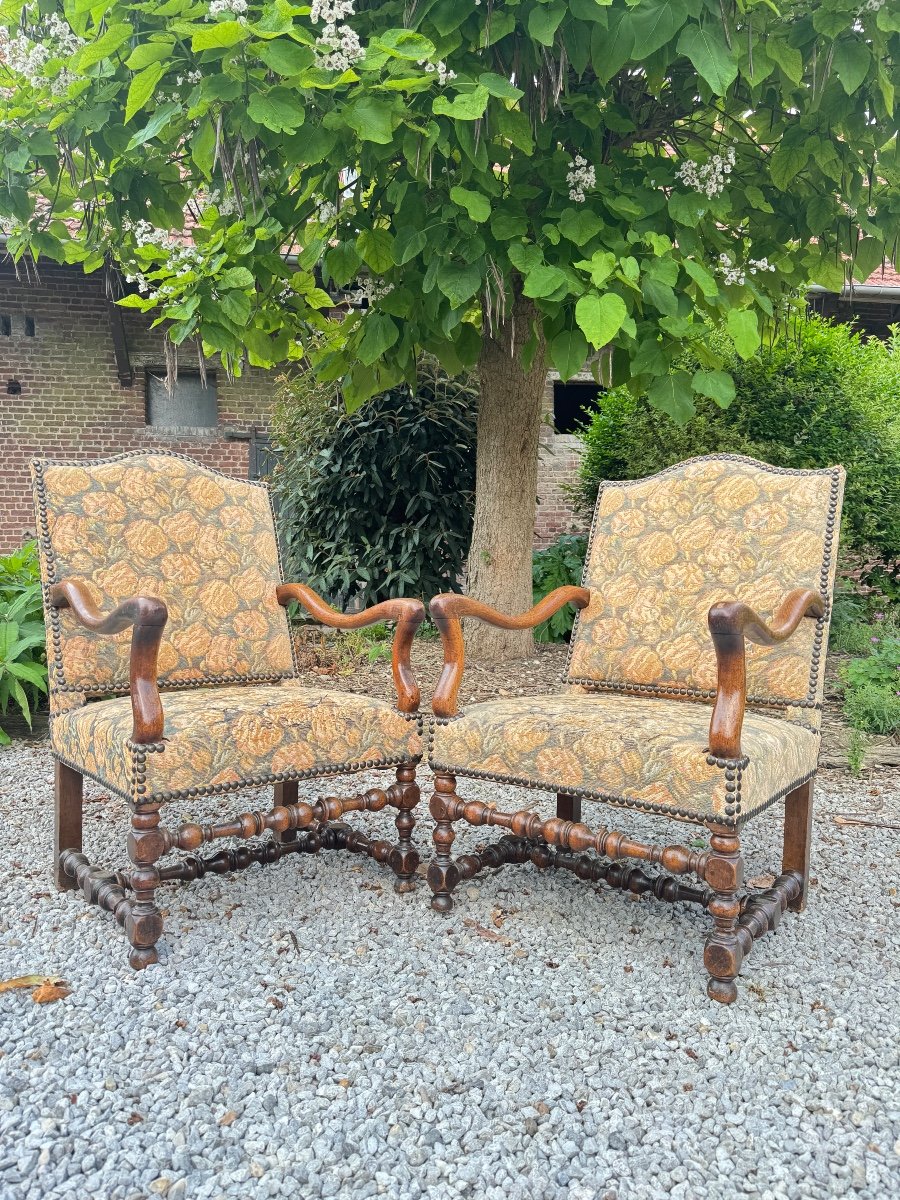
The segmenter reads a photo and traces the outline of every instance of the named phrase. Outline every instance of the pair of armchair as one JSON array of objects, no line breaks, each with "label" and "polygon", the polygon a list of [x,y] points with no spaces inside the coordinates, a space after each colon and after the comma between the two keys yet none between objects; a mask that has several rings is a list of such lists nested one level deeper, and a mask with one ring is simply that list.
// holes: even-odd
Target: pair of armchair
[{"label": "pair of armchair", "polygon": [[[180,456],[153,451],[92,463],[35,462],[32,466],[48,632],[52,747],[56,762],[55,856],[57,886],[76,887],[124,926],[136,970],[156,961],[162,922],[156,895],[161,884],[273,862],[289,854],[344,848],[390,866],[398,892],[412,891],[420,858],[412,839],[420,794],[415,769],[426,753],[435,777],[433,855],[427,871],[436,912],[450,912],[454,887],[485,868],[528,861],[641,894],[697,902],[714,918],[705,953],[711,998],[730,1003],[742,959],[787,908],[803,908],[808,884],[812,789],[818,754],[825,654],[843,471],[785,471],[731,455],[692,460],[646,480],[604,486],[598,500],[582,588],[560,588],[523,616],[508,617],[456,593],[435,597],[429,609],[443,639],[444,663],[427,723],[421,719],[409,648],[426,611],[418,600],[395,599],[349,616],[336,612],[304,584],[283,583],[270,504],[264,485],[226,478]],[[561,694],[491,701],[460,713],[457,702],[464,662],[462,617],[522,628],[535,625],[568,602],[580,609]],[[396,620],[392,665],[398,703],[303,685],[299,676],[285,606],[295,600],[322,624],[344,629]],[[130,867],[111,872],[92,865],[81,849],[81,800],[85,774],[125,799],[131,808]],[[710,850],[651,845],[581,821],[584,800],[628,807],[708,828]],[[786,803],[783,872],[767,889],[744,888],[739,831],[748,819],[780,799]],[[274,807],[212,824],[162,825],[165,805],[266,784],[274,786]],[[545,820],[530,809],[510,812],[456,794],[460,776],[555,791],[558,815]],[[350,797],[299,801],[298,780],[390,768],[394,782]],[[396,839],[378,841],[344,823],[345,814],[395,807]],[[494,844],[454,858],[455,821],[506,830]],[[202,857],[197,850],[221,837],[253,839],[268,831],[274,836]],[[665,874],[623,865],[626,857],[663,866]],[[768,625],[754,609],[777,610]]]}]

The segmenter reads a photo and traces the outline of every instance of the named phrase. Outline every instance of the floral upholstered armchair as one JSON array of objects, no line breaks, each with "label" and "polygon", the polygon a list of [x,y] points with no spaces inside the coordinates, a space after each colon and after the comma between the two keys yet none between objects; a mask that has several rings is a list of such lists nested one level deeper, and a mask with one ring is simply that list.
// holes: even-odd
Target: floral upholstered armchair
[{"label": "floral upholstered armchair", "polygon": [[[48,636],[52,748],[56,761],[55,877],[60,888],[81,887],[88,899],[113,913],[131,941],[130,963],[136,970],[156,961],[162,920],[155,896],[160,883],[275,861],[288,854],[343,847],[391,865],[399,892],[412,889],[418,858],[411,839],[418,793],[414,772],[423,748],[417,713],[419,694],[408,663],[412,639],[425,614],[420,601],[396,598],[352,615],[338,614],[306,586],[282,582],[271,507],[265,485],[230,479],[178,455],[152,451],[81,464],[37,460],[32,466]],[[352,629],[385,619],[398,622],[392,651],[398,706],[374,698],[304,685],[299,678],[285,606],[294,600],[325,625]],[[132,866],[112,872],[93,866],[81,851],[82,776],[88,775],[128,802],[132,815],[127,847]],[[184,810],[194,798],[274,784],[274,807],[212,824],[190,822],[171,827],[159,823],[168,803]],[[298,803],[298,780],[375,768],[395,771],[395,782],[350,798]],[[378,809],[396,807],[397,843],[373,840],[339,820],[347,812]],[[193,852],[222,836],[250,838],[270,830],[273,837],[203,858]],[[160,865],[171,851],[188,852]]]},{"label": "floral upholstered armchair", "polygon": [[[513,618],[457,595],[439,595],[429,607],[443,637],[445,666],[434,697],[430,755],[437,786],[431,802],[436,853],[428,872],[435,910],[447,913],[457,884],[487,866],[530,861],[540,868],[562,868],[631,892],[700,903],[714,919],[704,952],[710,998],[727,1003],[736,999],[735,979],[755,940],[777,925],[784,909],[803,909],[808,887],[813,778],[817,767],[826,650],[844,475],[840,467],[811,471],[777,469],[747,458],[721,455],[687,461],[648,479],[603,485],[598,498],[581,588],[558,588],[528,613]],[[571,644],[565,689],[561,694],[496,700],[459,712],[456,707],[464,660],[460,617],[479,618],[508,629],[534,626],[568,602],[580,608]],[[582,803],[596,801],[707,827],[709,850],[650,844],[581,820]],[[785,809],[782,874],[763,890],[744,886],[739,833],[749,820],[779,801]],[[459,775],[556,792],[557,816],[546,820],[532,810],[509,812],[456,795]],[[453,821],[504,828],[507,834],[481,852],[452,857]],[[662,874],[619,861],[628,857],[664,867]],[[687,885],[680,876],[696,875],[702,886]]]}]

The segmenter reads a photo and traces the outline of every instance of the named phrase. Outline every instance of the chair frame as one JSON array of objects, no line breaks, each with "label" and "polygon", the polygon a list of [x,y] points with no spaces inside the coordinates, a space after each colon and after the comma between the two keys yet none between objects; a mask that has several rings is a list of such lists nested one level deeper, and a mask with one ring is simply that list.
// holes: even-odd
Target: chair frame
[{"label": "chair frame", "polygon": [[[159,885],[176,880],[186,881],[278,861],[289,854],[342,848],[388,865],[396,876],[394,887],[398,893],[414,891],[419,855],[411,839],[415,824],[413,812],[420,798],[414,760],[396,765],[396,781],[384,790],[376,788],[345,798],[327,796],[311,804],[298,800],[299,779],[326,777],[316,770],[279,774],[268,780],[246,780],[214,791],[229,791],[266,782],[274,783],[274,806],[267,812],[253,811],[213,824],[186,822],[172,829],[160,824],[163,800],[131,801],[131,830],[126,844],[132,868],[111,871],[91,863],[82,851],[83,773],[57,756],[55,770],[54,860],[56,885],[62,890],[80,888],[88,901],[112,913],[132,944],[128,962],[136,971],[158,961],[157,943],[163,932],[163,919],[156,899]],[[165,712],[157,678],[157,655],[168,615],[164,602],[151,596],[133,596],[105,615],[98,611],[85,584],[68,579],[49,587],[50,633],[55,641],[62,636],[59,611],[68,607],[80,625],[99,636],[111,636],[131,627],[130,688],[133,719],[132,738],[139,770],[147,755],[162,744]],[[391,665],[400,711],[415,717],[421,696],[409,663],[412,640],[426,613],[421,601],[401,598],[385,601],[353,614],[341,614],[305,585],[287,582],[275,588],[280,605],[298,602],[318,621],[333,628],[355,629],[383,621],[396,621]],[[388,806],[396,808],[397,843],[376,840],[342,822],[343,815],[356,811],[377,812]],[[276,838],[202,857],[193,852],[219,838],[254,838],[270,829]],[[158,860],[173,849],[186,852],[177,863],[159,868]]]},{"label": "chair frame", "polygon": [[[730,1005],[737,997],[736,977],[756,940],[777,927],[784,910],[803,911],[808,894],[814,772],[785,795],[785,815],[781,874],[766,888],[745,887],[738,818],[730,825],[692,819],[710,832],[710,850],[698,852],[680,844],[662,845],[645,843],[605,827],[595,831],[581,821],[581,795],[557,793],[557,815],[546,820],[529,809],[506,812],[480,801],[464,801],[457,793],[457,776],[437,765],[430,811],[436,823],[433,835],[435,854],[427,869],[433,909],[446,915],[453,909],[452,893],[460,882],[488,868],[529,861],[539,868],[572,870],[579,878],[642,895],[648,891],[661,900],[697,903],[711,915],[714,924],[706,939],[704,955],[710,999]],[[707,618],[716,654],[718,677],[715,703],[711,711],[708,762],[724,768],[728,791],[736,791],[741,761],[741,730],[746,702],[746,640],[766,646],[786,641],[805,618],[821,619],[826,611],[823,597],[816,591],[798,588],[786,595],[769,624],[745,604],[736,601],[712,605]],[[505,629],[532,629],[569,603],[582,610],[591,602],[589,589],[569,586],[556,589],[526,613],[511,616],[463,596],[446,592],[430,601],[429,610],[443,640],[444,666],[431,705],[438,723],[456,717],[465,659],[461,618],[476,618]],[[454,823],[461,819],[474,826],[497,826],[509,832],[485,848],[453,859]],[[666,873],[648,873],[640,867],[628,867],[621,859],[633,859],[662,866]],[[535,783],[472,772],[472,776],[533,787]],[[704,886],[686,885],[679,876],[694,874]]]}]

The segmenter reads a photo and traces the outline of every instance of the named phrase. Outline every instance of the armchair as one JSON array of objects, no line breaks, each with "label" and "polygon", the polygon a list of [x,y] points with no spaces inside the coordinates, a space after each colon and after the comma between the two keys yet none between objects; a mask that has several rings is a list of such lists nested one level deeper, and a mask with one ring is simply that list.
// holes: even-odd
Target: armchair
[{"label": "armchair", "polygon": [[[56,760],[55,873],[59,888],[80,887],[88,900],[113,913],[131,943],[129,961],[136,970],[155,962],[163,926],[156,891],[164,883],[276,862],[287,855],[345,848],[391,866],[398,892],[413,890],[418,857],[412,841],[419,790],[414,778],[422,752],[418,691],[410,665],[410,645],[425,612],[418,600],[394,599],[353,614],[338,613],[306,585],[283,583],[268,492],[259,484],[230,479],[177,455],[153,451],[92,463],[32,463],[48,638],[52,749]],[[306,685],[299,677],[285,606],[294,600],[329,627],[357,628],[381,621],[396,621],[393,655],[396,706],[372,697]],[[113,872],[93,865],[82,852],[82,787],[85,774],[128,802],[132,814],[127,850],[132,865]],[[274,806],[213,823],[160,824],[165,805],[269,784],[274,787]],[[299,801],[299,780],[391,768],[396,781],[347,798],[327,797],[311,804]],[[341,820],[352,811],[378,811],[390,805],[396,809],[396,843],[371,838]],[[268,831],[275,836],[204,857],[195,852],[221,837],[254,839]]]},{"label": "armchair", "polygon": [[[727,1004],[737,998],[736,977],[755,940],[776,927],[784,910],[804,908],[808,889],[813,781],[817,765],[825,660],[844,472],[840,469],[785,471],[740,456],[722,455],[690,460],[648,479],[604,485],[598,498],[581,588],[559,588],[527,613],[512,617],[452,594],[437,596],[429,606],[444,645],[444,667],[434,698],[428,757],[436,779],[430,810],[435,820],[435,856],[427,871],[435,910],[448,913],[457,884],[486,868],[529,861],[540,869],[564,869],[615,888],[700,904],[714,919],[704,953],[710,998]],[[567,602],[578,607],[563,693],[490,701],[460,712],[456,705],[464,663],[462,616],[520,629],[538,624]],[[582,821],[582,804],[593,801],[698,825],[709,830],[709,850],[697,851],[681,844],[655,845]],[[747,821],[781,800],[786,808],[781,875],[767,888],[744,887],[740,832]],[[556,792],[556,816],[545,818],[531,809],[510,812],[457,795],[460,776]],[[454,821],[501,827],[507,833],[485,849],[453,858]],[[664,874],[622,863],[627,857],[664,868]],[[701,887],[681,881],[686,873],[697,876]],[[770,623],[755,610],[775,611]]]}]

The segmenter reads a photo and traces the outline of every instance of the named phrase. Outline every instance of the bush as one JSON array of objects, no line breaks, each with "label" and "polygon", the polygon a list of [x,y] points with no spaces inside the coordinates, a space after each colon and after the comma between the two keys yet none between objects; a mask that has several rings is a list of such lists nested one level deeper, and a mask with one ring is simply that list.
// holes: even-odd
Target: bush
[{"label": "bush", "polygon": [[789,336],[745,363],[733,358],[725,364],[734,376],[737,394],[729,409],[719,409],[712,400],[698,402],[696,416],[684,427],[621,387],[600,397],[597,409],[583,435],[586,450],[575,498],[585,511],[593,509],[600,481],[643,477],[694,455],[725,452],[746,454],[777,466],[806,469],[842,463],[848,472],[843,525],[844,547],[860,551],[871,547],[876,559],[893,557],[900,545],[900,336],[887,343],[862,339],[847,327],[812,317],[798,322]]},{"label": "bush", "polygon": [[273,440],[280,458],[272,477],[287,577],[310,585],[340,607],[352,600],[367,604],[403,594],[427,599],[441,591],[456,590],[470,542],[474,500],[476,387],[471,380],[450,379],[431,361],[424,362],[415,390],[404,385],[370,400],[350,415],[344,410],[336,384],[318,384],[309,370],[282,381],[273,421]]},{"label": "bush", "polygon": [[883,639],[873,638],[872,653],[866,657],[854,659],[840,671],[844,687],[844,711],[852,727],[863,733],[892,734],[900,732],[900,638],[892,637]]},{"label": "bush", "polygon": [[[578,535],[563,535],[549,548],[533,553],[533,603],[537,602],[556,588],[567,585],[580,585],[586,552],[587,537]],[[568,640],[574,623],[575,611],[571,605],[566,605],[546,621],[535,628],[535,640],[539,642],[563,642]]]},{"label": "bush", "polygon": [[[39,564],[35,544],[29,543],[13,554],[0,558],[0,713],[5,715],[11,702],[19,709],[30,727],[31,713],[47,690],[47,673]],[[0,744],[10,743],[9,735],[0,727]]]}]

